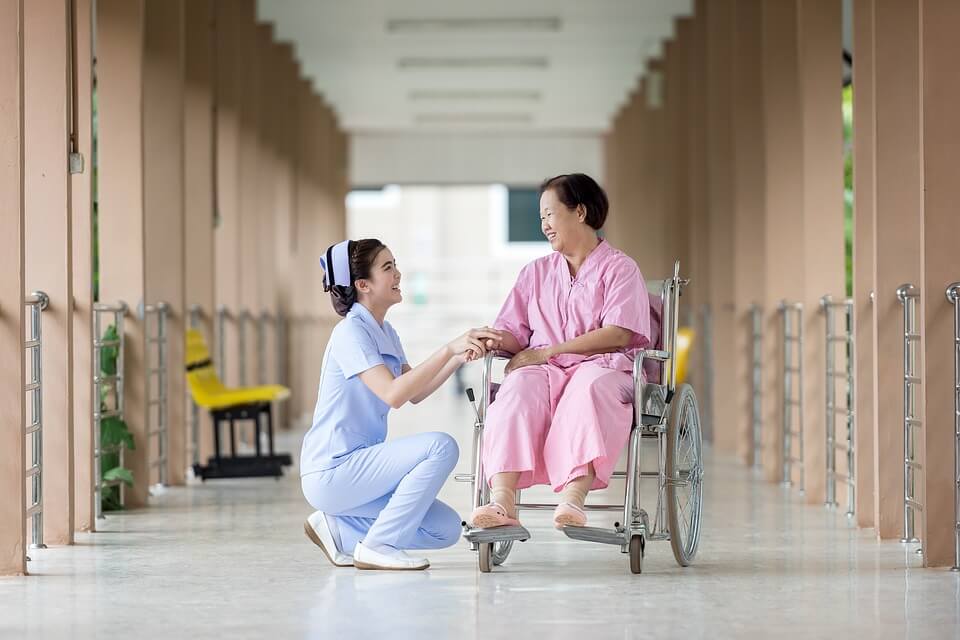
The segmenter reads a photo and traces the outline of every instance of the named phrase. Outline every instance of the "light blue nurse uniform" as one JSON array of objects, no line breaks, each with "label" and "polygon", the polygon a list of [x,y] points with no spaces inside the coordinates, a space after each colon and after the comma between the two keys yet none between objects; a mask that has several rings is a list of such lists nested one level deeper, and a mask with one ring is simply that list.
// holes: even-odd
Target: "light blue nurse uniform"
[{"label": "light blue nurse uniform", "polygon": [[432,549],[452,546],[459,537],[461,519],[453,509],[435,498],[457,462],[459,451],[455,440],[446,433],[430,432],[386,441],[389,406],[373,393],[361,379],[360,373],[384,365],[397,377],[407,362],[398,334],[387,321],[381,326],[368,310],[358,301],[332,332],[323,360],[317,403],[311,428],[304,437],[301,453],[301,478],[304,495],[311,505],[337,521],[342,552],[351,553],[357,542],[364,541],[366,546],[388,546],[400,549]]}]

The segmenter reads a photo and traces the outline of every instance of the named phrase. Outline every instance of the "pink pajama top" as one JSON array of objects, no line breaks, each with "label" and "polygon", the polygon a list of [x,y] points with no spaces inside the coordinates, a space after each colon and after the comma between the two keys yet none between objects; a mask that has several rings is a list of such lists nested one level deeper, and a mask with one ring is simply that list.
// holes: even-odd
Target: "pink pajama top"
[{"label": "pink pajama top", "polygon": [[595,249],[587,256],[576,277],[572,277],[565,258],[558,251],[533,261],[522,269],[494,324],[495,329],[510,331],[523,348],[542,348],[562,343],[603,327],[615,326],[632,331],[635,336],[631,344],[617,352],[589,356],[570,354],[561,354],[550,359],[549,363],[564,369],[586,362],[616,370],[632,372],[635,351],[648,347],[651,341],[650,304],[645,281],[635,261],[602,239]]}]

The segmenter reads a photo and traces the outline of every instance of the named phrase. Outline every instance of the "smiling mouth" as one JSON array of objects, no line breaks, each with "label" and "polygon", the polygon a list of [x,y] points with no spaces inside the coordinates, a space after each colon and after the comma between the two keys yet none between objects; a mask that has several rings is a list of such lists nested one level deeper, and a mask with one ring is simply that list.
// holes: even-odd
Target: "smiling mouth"
[{"label": "smiling mouth", "polygon": [[546,238],[550,241],[554,240],[555,239],[557,235],[555,232],[551,232],[546,234]]}]

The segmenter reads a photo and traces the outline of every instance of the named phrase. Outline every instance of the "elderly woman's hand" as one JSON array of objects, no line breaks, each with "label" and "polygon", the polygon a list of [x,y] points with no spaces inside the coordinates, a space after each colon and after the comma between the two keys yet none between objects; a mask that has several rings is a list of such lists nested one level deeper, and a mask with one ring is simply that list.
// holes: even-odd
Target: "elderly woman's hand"
[{"label": "elderly woman's hand", "polygon": [[547,363],[550,357],[548,349],[528,349],[515,354],[508,363],[505,370],[508,375],[514,370],[522,367],[539,365]]}]

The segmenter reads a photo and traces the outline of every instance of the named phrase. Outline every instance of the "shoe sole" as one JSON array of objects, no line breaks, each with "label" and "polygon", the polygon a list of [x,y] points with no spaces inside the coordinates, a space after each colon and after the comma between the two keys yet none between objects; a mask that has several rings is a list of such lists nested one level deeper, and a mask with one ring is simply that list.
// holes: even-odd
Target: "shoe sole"
[{"label": "shoe sole", "polygon": [[423,566],[417,567],[387,567],[354,560],[354,567],[360,570],[371,570],[394,571],[421,571],[430,567],[429,563]]},{"label": "shoe sole", "polygon": [[487,529],[509,526],[519,526],[519,522],[513,519],[504,519],[493,515],[481,514],[476,517],[472,523],[472,528]]},{"label": "shoe sole", "polygon": [[317,546],[318,546],[323,553],[332,564],[337,567],[345,567],[354,566],[349,564],[341,564],[336,562],[327,549],[308,521],[304,522],[304,531],[308,538]]},{"label": "shoe sole", "polygon": [[557,530],[561,530],[567,526],[582,527],[586,526],[586,522],[570,515],[562,515],[554,519],[554,525]]}]

